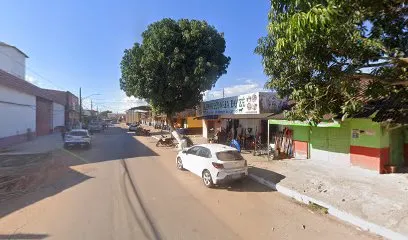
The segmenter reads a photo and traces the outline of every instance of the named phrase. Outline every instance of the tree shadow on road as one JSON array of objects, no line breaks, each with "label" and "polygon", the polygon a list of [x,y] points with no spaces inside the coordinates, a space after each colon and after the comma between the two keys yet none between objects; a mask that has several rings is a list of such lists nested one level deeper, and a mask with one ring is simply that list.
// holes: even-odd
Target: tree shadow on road
[{"label": "tree shadow on road", "polygon": [[[35,203],[44,199],[55,195],[69,188],[79,184],[93,177],[81,173],[70,168],[70,166],[66,164],[59,164],[59,163],[49,166],[44,166],[46,165],[39,166],[38,172],[35,176],[28,172],[26,175],[22,174],[16,179],[14,186],[10,186],[9,188],[2,192],[2,199],[0,199],[0,218],[1,218],[13,212]],[[58,158],[62,161],[66,160],[69,161],[73,161],[73,159],[67,159],[67,156],[62,157],[61,153],[53,153],[53,157]],[[27,178],[30,182],[26,182]]]},{"label": "tree shadow on road", "polygon": [[247,169],[249,173],[254,175],[265,180],[274,184],[278,184],[281,181],[286,178],[285,176],[276,172],[263,168],[253,167],[255,166],[251,166]]},{"label": "tree shadow on road", "polygon": [[[88,150],[78,149],[63,149],[55,150],[51,155],[51,159],[43,159],[43,163],[39,164],[37,171],[31,167],[29,173],[18,172],[17,176],[14,172],[7,171],[10,167],[5,168],[0,165],[0,171],[5,170],[12,175],[16,175],[12,180],[16,179],[14,186],[4,188],[4,192],[1,192],[2,188],[0,188],[0,219],[1,218],[11,213],[49,197],[57,194],[67,189],[77,185],[93,177],[91,177],[75,170],[70,167],[75,166],[109,161],[114,161],[126,159],[138,160],[138,157],[157,156],[159,155],[134,138],[132,134],[124,134],[124,130],[120,128],[111,128],[103,132],[94,134],[93,148]],[[0,187],[7,184],[0,178]],[[7,182],[11,178],[4,178]],[[29,186],[30,187],[21,187],[19,186]],[[17,166],[20,168],[25,166]]]},{"label": "tree shadow on road", "polygon": [[[266,192],[277,191],[270,186],[266,186],[248,178],[241,181],[236,181],[218,186],[216,188],[230,191],[243,192]],[[254,167],[249,167],[249,173],[254,175],[267,181],[274,184],[278,183],[285,178],[285,176],[275,172],[266,169]]]},{"label": "tree shadow on road", "polygon": [[85,149],[77,148],[67,149],[66,151],[70,153],[74,157],[79,159],[81,163],[80,164],[92,163],[126,159],[133,158],[154,156],[158,156],[158,154],[146,146],[135,138],[134,139],[135,134],[124,129],[116,127],[109,128],[101,133],[96,133],[93,138],[92,145],[92,149],[89,150]]},{"label": "tree shadow on road", "polygon": [[50,236],[47,234],[38,234],[24,233],[20,233],[18,234],[14,234],[6,235],[0,234],[0,240],[9,240],[18,239],[23,240],[28,239],[32,240],[43,239],[48,238]]},{"label": "tree shadow on road", "polygon": [[250,179],[244,179],[244,180],[218,185],[214,188],[221,190],[224,190],[236,192],[270,192],[275,190],[272,190],[272,189],[260,184],[255,182]]}]

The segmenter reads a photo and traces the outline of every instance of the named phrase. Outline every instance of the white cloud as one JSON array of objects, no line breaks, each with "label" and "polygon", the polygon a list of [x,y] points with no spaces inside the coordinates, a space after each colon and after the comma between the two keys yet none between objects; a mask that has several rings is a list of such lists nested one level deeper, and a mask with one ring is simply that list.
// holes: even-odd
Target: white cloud
[{"label": "white cloud", "polygon": [[[133,97],[134,96],[128,97],[127,97],[125,93],[121,91],[120,93],[116,94],[117,98],[112,98],[100,99],[95,101],[95,105],[99,106],[99,109],[108,110],[110,110],[114,112],[118,112],[122,113],[131,108],[139,106],[148,105],[148,104],[145,100]],[[89,106],[89,102],[87,102],[88,107]],[[96,109],[96,107],[93,108]]]},{"label": "white cloud", "polygon": [[29,75],[26,75],[25,78],[25,80],[39,87],[41,86],[41,84],[39,80],[33,76]]},{"label": "white cloud", "polygon": [[219,90],[206,91],[204,95],[204,101],[206,101],[221,98],[223,97],[223,90],[224,92],[224,97],[228,97],[235,96],[248,93],[260,91],[265,91],[264,87],[263,86],[251,79],[238,79],[238,81],[242,81],[243,83],[242,84],[234,85],[227,87],[223,89]]},{"label": "white cloud", "polygon": [[148,104],[145,100],[133,97],[134,96],[129,97],[125,96],[122,100],[124,104],[124,108],[126,105],[126,109],[139,106],[148,105]]}]

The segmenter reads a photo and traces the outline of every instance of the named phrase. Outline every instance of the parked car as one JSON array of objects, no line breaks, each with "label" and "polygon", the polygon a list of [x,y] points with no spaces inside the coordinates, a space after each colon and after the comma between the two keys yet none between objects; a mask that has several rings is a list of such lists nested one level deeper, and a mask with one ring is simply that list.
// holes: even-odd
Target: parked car
[{"label": "parked car", "polygon": [[91,137],[88,131],[89,130],[79,129],[76,129],[72,130],[65,135],[64,144],[64,148],[79,146],[82,147],[91,148],[92,144],[91,141]]},{"label": "parked car", "polygon": [[130,124],[129,127],[129,131],[136,131],[138,127],[138,124]]},{"label": "parked car", "polygon": [[235,148],[219,144],[204,144],[200,145],[196,145],[178,153],[176,160],[177,168],[181,170],[186,169],[195,174],[201,177],[203,182],[206,187],[212,187],[215,185],[246,178],[248,175],[248,169],[246,160],[242,156]]},{"label": "parked car", "polygon": [[88,128],[89,131],[92,132],[101,132],[103,129],[103,125],[101,123],[97,122],[91,122],[93,123],[89,123]]}]

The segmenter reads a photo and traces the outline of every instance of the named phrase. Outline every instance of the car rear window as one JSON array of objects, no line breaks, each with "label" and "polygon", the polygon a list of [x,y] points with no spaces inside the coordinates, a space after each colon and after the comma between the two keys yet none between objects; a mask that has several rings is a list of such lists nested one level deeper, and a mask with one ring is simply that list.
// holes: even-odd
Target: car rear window
[{"label": "car rear window", "polygon": [[87,133],[83,131],[73,131],[69,133],[69,135],[74,136],[87,136]]},{"label": "car rear window", "polygon": [[220,152],[216,153],[217,158],[222,161],[231,161],[244,160],[244,159],[241,154],[237,151],[222,151],[224,152]]}]

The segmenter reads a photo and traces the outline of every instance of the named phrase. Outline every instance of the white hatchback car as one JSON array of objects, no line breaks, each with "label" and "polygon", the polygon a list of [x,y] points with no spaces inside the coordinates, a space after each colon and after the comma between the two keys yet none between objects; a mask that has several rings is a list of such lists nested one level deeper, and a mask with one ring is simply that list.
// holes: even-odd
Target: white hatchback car
[{"label": "white hatchback car", "polygon": [[197,145],[179,152],[176,159],[177,168],[181,170],[186,169],[202,178],[203,182],[206,187],[213,187],[214,185],[245,178],[248,174],[247,162],[235,148],[219,144],[203,144],[201,145]]},{"label": "white hatchback car", "polygon": [[88,148],[88,149],[91,148],[92,140],[91,142],[91,137],[88,131],[83,129],[74,129],[67,133],[66,133],[64,141],[64,148],[72,147],[74,146],[78,146],[82,147],[84,146]]}]

